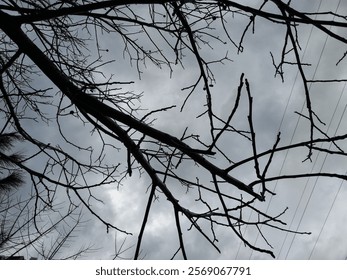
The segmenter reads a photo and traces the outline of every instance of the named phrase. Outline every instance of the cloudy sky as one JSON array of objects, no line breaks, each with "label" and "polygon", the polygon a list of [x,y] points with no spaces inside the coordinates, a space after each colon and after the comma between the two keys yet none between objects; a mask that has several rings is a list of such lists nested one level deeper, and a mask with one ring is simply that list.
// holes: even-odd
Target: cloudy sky
[{"label": "cloudy sky", "polygon": [[[256,19],[255,34],[248,32],[244,40],[244,50],[240,55],[232,45],[212,44],[211,48],[203,47],[201,53],[210,60],[221,59],[227,52],[230,61],[212,66],[216,82],[213,88],[213,107],[219,116],[226,118],[234,103],[241,73],[249,80],[254,102],[253,117],[257,140],[257,148],[259,152],[271,149],[276,139],[276,135],[281,132],[281,146],[309,139],[308,121],[299,117],[296,111],[306,114],[303,88],[297,69],[292,65],[285,66],[284,82],[278,77],[274,77],[275,72],[270,53],[279,61],[284,39],[284,27],[262,19]],[[269,183],[269,188],[277,193],[275,197],[268,196],[265,202],[257,202],[256,206],[274,217],[289,207],[281,219],[288,224],[284,228],[296,231],[311,232],[311,235],[296,235],[275,229],[262,229],[277,259],[345,259],[347,255],[347,217],[346,213],[347,185],[339,179],[313,178],[307,179],[283,180]],[[180,138],[187,126],[190,134],[198,134],[207,139],[206,118],[195,118],[204,111],[204,90],[198,88],[182,111],[180,111],[188,92],[181,89],[193,84],[199,73],[193,57],[188,55],[183,61],[183,67],[175,66],[172,76],[167,68],[160,69],[149,62],[143,67],[140,80],[136,66],[130,66],[128,58],[123,56],[120,36],[105,34],[100,40],[102,48],[110,50],[105,59],[111,58],[116,61],[102,68],[105,76],[114,75],[121,81],[135,81],[122,89],[143,94],[137,106],[150,110],[176,105],[173,109],[155,116],[154,126]],[[111,185],[95,193],[104,203],[93,202],[93,207],[107,220],[134,235],[128,236],[111,230],[107,235],[105,226],[87,213],[83,215],[86,222],[65,251],[77,250],[83,244],[93,244],[97,249],[84,257],[90,259],[111,259],[122,242],[128,250],[121,255],[125,258],[132,258],[148,195],[149,178],[135,172],[131,178],[123,181],[121,186]],[[310,26],[300,25],[298,29],[302,60],[312,65],[305,68],[308,79],[346,79],[345,60],[336,66],[336,62],[341,58],[346,50],[344,46]],[[169,259],[179,247],[172,205],[160,194],[153,206],[145,232],[141,255],[145,259]],[[268,255],[253,251],[243,245],[233,232],[224,228],[216,230],[221,250],[220,254],[203,239],[199,233],[189,229],[189,224],[182,219],[182,226],[188,258],[193,259],[272,259]],[[315,83],[310,86],[313,109],[325,124],[322,129],[330,135],[343,134],[347,127],[346,119],[347,91],[343,82],[326,84]],[[312,162],[304,161],[307,155],[307,149],[299,149],[291,152],[278,154],[269,171],[271,177],[285,174],[317,172],[321,171],[345,174],[347,161],[342,157],[336,157],[313,153]],[[347,3],[338,0],[306,1],[292,0],[292,7],[310,12],[336,11],[343,15],[347,13]],[[238,135],[222,138],[219,146],[236,162],[252,155],[251,145]],[[61,128],[73,132],[69,137],[85,146],[99,147],[98,137],[89,136],[88,124],[85,128],[71,117]],[[238,113],[233,122],[237,128],[243,129],[247,128],[248,101],[244,92]],[[53,124],[44,128],[30,124],[31,131],[54,143],[58,133]],[[242,17],[236,16],[228,21],[233,39],[238,40],[247,22]],[[242,231],[247,240],[259,247],[270,249],[256,230],[245,226]],[[252,165],[238,167],[232,174],[244,182],[252,182],[255,178],[255,173]],[[179,188],[175,192],[182,203],[194,203],[195,196]],[[125,157],[123,152],[114,152],[108,159],[123,162]],[[188,164],[182,172],[193,175],[200,170]],[[256,214],[250,211],[244,213],[250,221],[256,219]],[[227,167],[225,160],[217,158],[214,162]],[[225,34],[217,28],[214,32],[226,40]],[[139,118],[148,112],[140,110]],[[269,4],[267,10],[272,12],[274,7]],[[241,1],[256,6],[253,1]],[[199,174],[203,179],[208,180],[204,174]],[[346,143],[342,143],[341,148],[347,148]],[[45,85],[49,86],[49,81],[42,81]],[[196,205],[187,205],[194,209]],[[40,164],[31,162],[32,166]]]}]

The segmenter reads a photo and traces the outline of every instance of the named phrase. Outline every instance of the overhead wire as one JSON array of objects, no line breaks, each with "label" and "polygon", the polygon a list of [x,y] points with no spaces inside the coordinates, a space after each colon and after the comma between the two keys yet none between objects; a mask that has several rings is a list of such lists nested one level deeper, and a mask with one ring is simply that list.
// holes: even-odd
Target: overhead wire
[{"label": "overhead wire", "polygon": [[[341,180],[340,185],[329,208],[328,212],[321,227],[320,231],[317,237],[314,245],[310,253],[309,258],[310,259],[311,259],[314,251],[315,251],[316,247],[324,229],[329,217],[336,202],[342,188],[342,186],[344,182],[344,180]],[[347,105],[345,105],[343,112],[342,112],[340,120],[338,125],[336,129],[335,135],[336,135],[346,111]],[[345,82],[344,86],[343,91],[345,90],[346,84]],[[333,143],[330,143],[330,147],[332,144]],[[344,174],[347,175],[347,172]]]},{"label": "overhead wire", "polygon": [[[306,202],[305,205],[304,209],[302,213],[295,231],[298,231],[302,223],[304,217],[307,211],[309,205],[313,196],[313,194],[316,189],[317,184],[320,178],[316,177],[313,186]],[[288,259],[289,252],[290,252],[293,246],[294,240],[295,242],[296,235],[294,235],[291,242],[287,252],[286,255],[285,259]],[[318,173],[322,172],[323,168],[328,157],[328,156],[327,152],[324,157],[324,159],[321,166]],[[304,192],[303,190],[300,200],[298,204],[294,215],[293,216],[293,221],[296,216],[296,214],[303,197]],[[305,191],[307,187],[308,186],[309,178],[308,178],[305,185]],[[334,135],[335,136],[339,126],[338,126]],[[344,89],[341,93],[341,98],[344,91]],[[331,124],[333,119],[331,119],[329,128]],[[334,144],[330,143],[330,147]],[[311,172],[314,168],[314,165],[311,170]],[[335,112],[336,112],[337,107],[336,105]],[[317,160],[318,158],[318,154],[316,158]]]},{"label": "overhead wire", "polygon": [[[300,206],[307,188],[308,188],[308,184],[311,178],[307,178],[304,189],[303,189],[302,193],[298,202],[291,221],[289,225],[289,229],[291,229],[298,212]],[[344,90],[344,87],[340,95],[335,107],[334,112],[331,118],[328,126],[327,130],[328,132],[330,128],[333,120],[337,111],[338,106],[342,98]],[[315,185],[315,183],[313,187],[309,196],[308,201],[306,201],[306,205],[303,213],[305,213],[308,206],[308,202],[309,202],[312,196]],[[281,246],[279,254],[280,255],[283,249],[285,244],[288,237],[288,232],[287,232]],[[313,171],[318,161],[318,159],[320,152],[319,152],[315,158],[313,165],[311,169],[311,173]],[[323,162],[324,163],[328,154],[325,154],[325,158]],[[299,225],[296,229],[297,232],[299,228]],[[288,253],[287,251],[286,258],[288,257]],[[301,218],[299,224],[300,225],[301,223]],[[318,179],[319,178],[316,178],[317,183]],[[323,144],[319,145],[322,147]],[[336,131],[335,134],[333,135],[336,135]],[[330,147],[332,144],[331,142]],[[320,172],[322,169],[321,167]]]},{"label": "overhead wire", "polygon": [[[294,80],[293,84],[291,88],[289,96],[287,100],[285,108],[283,112],[281,120],[279,125],[278,132],[280,132],[282,128],[284,121],[286,115],[289,107],[289,104],[293,96],[294,91],[299,75],[299,71],[297,71]],[[305,45],[303,53],[301,57],[302,61],[306,55],[308,48],[309,43],[313,34],[314,26],[311,26],[311,27],[308,38]],[[292,136],[290,140],[290,144],[292,144],[294,139],[294,137],[298,128],[301,117],[300,115],[299,115],[296,122]],[[281,175],[283,171],[286,162],[289,154],[289,150],[286,151],[286,152],[279,171],[279,175]],[[273,197],[271,196],[268,203],[266,208],[265,213],[268,213]],[[276,181],[275,185],[272,191],[275,193],[278,185],[279,181]],[[320,9],[322,4],[322,0],[320,0],[319,4],[317,8],[317,13],[318,13]],[[258,231],[255,241],[255,245],[257,243],[260,235]],[[305,107],[305,102],[304,102],[301,109],[301,113],[302,113]],[[252,249],[249,259],[251,259],[254,251]],[[317,15],[314,17],[317,18]]]},{"label": "overhead wire", "polygon": [[[317,184],[319,178],[317,177],[306,202],[298,224],[295,230],[296,231],[298,231],[308,208],[309,203],[310,203]],[[326,36],[322,51],[321,51],[318,62],[315,69],[312,80],[314,80],[319,66],[320,65],[323,54],[326,47],[329,36],[327,34]],[[291,226],[296,216],[299,207],[307,188],[310,178],[306,179],[306,183],[301,195],[299,202],[297,206],[290,225],[289,228],[291,228]],[[344,89],[343,89],[337,102],[332,116],[329,123],[327,130],[328,132],[331,125],[339,104],[344,92]],[[287,259],[292,248],[296,237],[296,235],[294,235],[292,239],[286,254],[285,259]],[[328,154],[325,154],[325,157],[323,161],[319,172],[321,172],[324,165],[326,161]],[[320,153],[319,151],[316,157],[315,161],[311,169],[311,173],[312,172],[317,162],[318,157]],[[341,3],[341,0],[339,0],[338,4],[335,11],[335,15],[338,11],[339,7]],[[281,248],[281,252],[286,241],[288,234],[286,234],[286,236],[283,242]],[[310,84],[310,89],[312,85],[313,84]],[[335,133],[336,135],[337,131],[337,129]],[[329,31],[331,28],[330,26]]]},{"label": "overhead wire", "polygon": [[[294,90],[299,74],[298,70],[294,80],[293,85],[286,103],[285,109],[282,116],[278,131],[281,131],[284,121]],[[302,193],[291,222],[289,228],[290,229],[296,216],[299,206],[300,205],[307,187],[309,178],[306,183],[305,187]],[[315,77],[322,58],[322,56],[326,47],[328,36],[327,36],[321,52],[313,76],[313,80]],[[301,59],[304,59],[308,48],[309,42],[310,42],[314,27],[312,25]],[[300,121],[302,117],[299,115],[291,138],[290,143],[292,143],[299,125]],[[335,115],[339,102],[341,99],[343,91],[342,90],[339,100],[336,105],[335,109],[330,121],[327,131],[329,130],[331,123]],[[289,151],[287,150],[286,154],[283,161],[280,169],[279,174],[282,174],[285,164],[287,160]],[[288,231],[284,240],[281,247],[280,254],[282,251],[288,235]],[[270,200],[267,206],[266,213],[268,213],[269,208],[271,204],[272,198],[270,196]],[[242,243],[241,241],[236,255],[236,259],[238,257]],[[291,244],[286,255],[286,259],[292,246],[294,239],[293,239]],[[322,4],[322,0],[320,2],[317,9],[317,14],[320,9]],[[313,166],[311,171],[311,173],[316,163],[319,155],[317,155]],[[258,232],[255,242],[255,244],[257,243],[260,233]],[[337,13],[341,0],[340,0],[337,6],[335,13]],[[278,181],[277,181],[273,190],[275,193],[278,183]],[[301,114],[305,107],[305,101],[301,109]],[[310,200],[310,198],[306,203],[305,209],[307,208]],[[253,249],[251,252],[250,258],[251,260],[253,253]],[[251,220],[252,213],[251,211],[249,218]],[[305,214],[306,210],[305,210],[301,217]],[[313,188],[310,196],[311,197],[313,192]],[[247,230],[247,225],[246,228],[244,232]],[[324,163],[323,163],[321,168],[323,167]],[[310,89],[312,84],[310,84]],[[317,15],[314,17],[317,18]],[[298,226],[300,226],[300,222]]]}]

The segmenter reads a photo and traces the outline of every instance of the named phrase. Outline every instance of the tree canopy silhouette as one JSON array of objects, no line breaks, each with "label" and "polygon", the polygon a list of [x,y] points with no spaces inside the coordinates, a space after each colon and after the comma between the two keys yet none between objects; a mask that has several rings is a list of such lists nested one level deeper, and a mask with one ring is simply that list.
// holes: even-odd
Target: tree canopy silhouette
[{"label": "tree canopy silhouette", "polygon": [[[331,38],[346,48],[347,39],[342,35],[347,26],[346,17],[332,11],[322,12],[307,12],[296,9],[295,1],[268,0],[262,1],[197,0],[189,1],[92,1],[84,0],[68,1],[28,0],[24,1],[2,1],[0,5],[0,65],[1,115],[4,121],[3,131],[13,130],[24,140],[31,153],[25,160],[11,162],[28,175],[37,200],[52,208],[59,192],[72,207],[78,205],[90,213],[109,230],[115,230],[124,235],[134,234],[121,224],[106,215],[94,204],[102,199],[97,196],[100,190],[123,185],[130,177],[142,176],[147,178],[147,200],[134,251],[134,260],[141,257],[141,248],[149,218],[157,214],[152,209],[155,201],[163,196],[170,204],[178,238],[177,253],[184,259],[189,258],[183,227],[199,232],[204,239],[219,252],[223,248],[218,242],[220,230],[229,231],[251,249],[274,256],[269,239],[263,231],[267,227],[290,232],[282,218],[287,209],[271,215],[257,206],[276,193],[269,188],[270,182],[313,177],[320,177],[347,180],[346,174],[322,171],[274,175],[271,171],[276,157],[290,150],[305,151],[308,162],[317,151],[339,157],[347,155],[340,144],[346,141],[347,133],[328,135],[322,128],[324,124],[312,103],[311,85],[346,81],[342,78],[317,80],[308,78],[308,64],[301,59],[300,27],[310,26]],[[221,114],[216,104],[221,97],[217,88],[217,68],[232,62],[229,53],[242,54],[247,48],[246,39],[262,24],[278,27],[284,36],[279,51],[271,54],[275,75],[284,81],[288,68],[296,68],[302,84],[301,92],[305,100],[305,111],[297,113],[308,122],[306,135],[298,141],[283,145],[280,131],[267,149],[258,148],[253,84],[246,73],[229,73],[238,79],[238,85],[232,85],[235,94],[227,114]],[[146,111],[140,106],[142,101],[153,98],[147,93],[137,93],[131,88],[139,81],[125,80],[108,71],[113,67],[121,71],[126,62],[137,70],[140,79],[153,65],[173,76],[192,63],[194,72],[187,72],[183,92],[185,96],[181,103]],[[195,117],[204,125],[196,129],[193,124],[180,131],[174,129],[176,118],[167,119],[166,128],[157,127],[154,119],[165,119],[167,113],[175,110],[177,117],[192,107],[197,108]],[[268,245],[264,247],[253,244],[243,233],[244,227],[254,227]],[[239,178],[237,170],[253,169],[251,178]],[[241,156],[232,154],[231,147],[240,144]],[[254,220],[246,218],[247,210],[256,213]],[[342,52],[337,64],[343,63],[347,52]],[[239,122],[241,112],[245,112],[243,124]],[[333,144],[328,148],[318,147],[323,143]],[[162,98],[167,97],[167,92],[161,92]],[[128,201],[130,208],[136,202]],[[86,137],[91,144],[85,145]],[[125,61],[117,61],[123,56]]]}]

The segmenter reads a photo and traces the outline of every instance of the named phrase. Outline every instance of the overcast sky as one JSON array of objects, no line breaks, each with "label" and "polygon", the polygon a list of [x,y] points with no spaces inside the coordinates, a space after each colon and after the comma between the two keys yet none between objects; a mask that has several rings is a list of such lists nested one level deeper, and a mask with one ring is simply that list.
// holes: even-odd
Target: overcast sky
[{"label": "overcast sky", "polygon": [[[217,65],[213,68],[216,79],[214,105],[222,116],[227,114],[232,107],[241,72],[250,82],[255,104],[254,114],[259,150],[271,148],[279,129],[282,134],[282,145],[298,141],[308,136],[307,123],[301,119],[293,137],[298,117],[294,112],[301,111],[304,103],[303,89],[294,67],[286,67],[285,82],[274,78],[274,70],[269,52],[271,51],[278,61],[284,39],[283,27],[261,20],[257,20],[254,35],[249,33],[245,40],[245,51],[238,56],[232,47],[217,46],[204,52],[214,58],[228,51],[231,62],[224,65]],[[283,181],[273,185],[278,195],[260,207],[265,210],[270,202],[269,213],[276,214],[281,212],[287,205],[289,209],[283,218],[290,229],[313,232],[311,235],[293,235],[275,230],[265,231],[277,257],[281,259],[344,259],[347,255],[347,245],[345,239],[347,231],[345,209],[346,189],[339,180],[311,179]],[[197,121],[195,117],[201,110],[201,98],[196,92],[182,114],[178,112],[186,94],[179,90],[190,84],[197,74],[196,64],[187,60],[184,71],[178,68],[170,80],[168,72],[158,71],[154,66],[149,64],[140,81],[134,85],[134,91],[143,91],[142,107],[154,109],[165,106],[175,105],[179,107],[170,111],[156,121],[155,126],[177,135],[181,134],[187,125],[194,123],[193,131],[204,135],[204,122]],[[303,27],[299,33],[304,61],[313,64],[311,68],[307,67],[308,78],[313,78],[314,72],[317,79],[338,77],[343,78],[344,62],[338,67],[334,66],[345,50],[331,38],[325,43],[326,37],[316,30],[311,33],[311,27]],[[155,204],[155,209],[145,235],[143,251],[147,258],[158,259],[170,257],[177,247],[170,247],[175,242],[166,242],[169,239],[177,242],[177,236],[173,222],[170,206],[164,199]],[[193,259],[210,258],[266,259],[270,257],[244,247],[231,232],[221,232],[219,237],[223,251],[221,255],[212,248],[195,232],[184,232],[188,245],[188,256]],[[326,124],[330,134],[334,134],[346,104],[343,83],[327,85],[316,84],[311,87],[313,99],[314,109]],[[143,191],[148,184],[146,179],[133,178],[130,182],[114,195],[115,215],[116,219],[131,221],[143,215],[143,205],[147,198]],[[272,170],[273,174],[318,171],[323,166],[324,170],[345,172],[346,163],[340,159],[324,159],[324,155],[318,155],[317,161],[301,163],[307,155],[301,150],[297,153],[292,153],[285,158],[280,157]],[[249,147],[244,147],[239,138],[224,141],[231,154],[243,157],[252,153]],[[322,1],[320,11],[335,10],[339,1]],[[320,1],[304,1],[306,11],[317,11]],[[126,78],[136,75],[135,69],[129,69],[130,73],[125,73],[123,68],[115,73]],[[246,180],[252,175],[241,169],[237,170],[239,178]],[[252,242],[259,236],[254,232],[245,231]],[[338,13],[346,14],[346,4],[340,3]],[[237,18],[229,23],[239,27],[245,24]],[[338,132],[346,130],[346,123],[342,121],[339,125]],[[247,122],[245,113],[240,113],[239,122]],[[292,1],[294,6],[301,7],[303,1]],[[259,237],[256,245],[265,246]],[[124,196],[132,203],[123,203]],[[247,113],[247,105],[245,101],[243,109]],[[138,225],[132,224],[135,233]],[[242,32],[234,27],[235,32]],[[337,105],[341,93],[342,98]],[[133,191],[138,188],[138,192]]]},{"label": "overcast sky", "polygon": [[[215,113],[225,118],[233,106],[241,73],[249,80],[254,101],[254,120],[259,152],[266,150],[273,146],[277,133],[281,131],[281,146],[309,138],[307,121],[299,118],[295,111],[301,112],[305,102],[302,84],[294,66],[285,66],[285,81],[274,77],[275,72],[270,55],[270,50],[278,63],[284,40],[284,27],[257,18],[254,34],[248,33],[244,42],[244,52],[238,55],[232,45],[213,45],[213,49],[204,48],[201,52],[212,60],[219,58],[228,52],[230,62],[213,66],[216,83],[213,89]],[[339,180],[310,178],[275,182],[268,184],[278,194],[274,197],[268,196],[266,201],[255,205],[273,215],[279,214],[288,206],[288,210],[282,217],[288,229],[311,232],[311,235],[295,235],[274,229],[263,229],[278,259],[345,259],[347,255],[347,218],[346,211],[347,185]],[[204,93],[202,88],[195,92],[182,112],[180,110],[187,93],[181,89],[191,84],[199,73],[193,57],[186,57],[183,69],[177,66],[171,78],[166,68],[159,69],[148,62],[139,81],[136,67],[131,67],[121,51],[110,53],[116,62],[103,68],[105,74],[115,75],[122,81],[135,81],[136,83],[126,86],[128,90],[143,94],[140,104],[142,108],[154,109],[174,105],[178,107],[158,115],[153,126],[180,137],[188,125],[190,134],[198,133],[207,138],[206,119],[195,119],[203,111]],[[140,176],[136,173],[118,188],[113,185],[97,193],[105,204],[95,202],[95,209],[110,221],[134,235],[126,237],[125,246],[135,246],[148,196],[147,188],[150,182],[146,176]],[[345,53],[346,47],[330,38],[326,42],[326,36],[309,26],[298,28],[302,51],[303,61],[313,65],[307,69],[307,77],[321,79],[347,78],[345,61],[335,66],[340,57]],[[171,257],[178,248],[178,239],[171,205],[162,195],[153,205],[144,238],[141,256],[147,259],[166,259]],[[195,230],[188,231],[189,224],[184,222],[182,227],[189,259],[272,259],[268,255],[255,252],[244,246],[230,230],[217,230],[221,253],[217,253]],[[344,83],[312,84],[311,91],[314,110],[326,124],[325,129],[329,134],[342,133],[347,130],[345,107],[347,103],[347,90]],[[288,154],[282,153],[277,156],[269,172],[272,175],[325,171],[345,174],[347,163],[345,159],[314,153],[312,162],[301,162],[306,158],[307,150],[299,150]],[[85,212],[84,218],[88,220],[66,250],[78,249],[83,244],[94,244],[98,249],[84,257],[90,259],[111,259],[115,251],[115,238],[118,247],[126,236],[111,230],[107,235],[105,226]],[[253,154],[249,144],[233,134],[221,140],[220,145],[236,162]],[[87,138],[84,129],[79,123],[69,120],[64,129],[76,132],[71,136],[86,146],[98,146],[93,137]],[[347,15],[347,2],[335,0],[322,0],[319,11],[335,11],[339,3],[338,14]],[[245,91],[234,123],[240,128],[246,128],[248,107]],[[293,0],[292,5],[297,8],[312,12],[316,12],[321,1],[311,0],[302,1]],[[256,178],[252,166],[235,170],[232,174],[245,182],[250,182]],[[247,22],[236,16],[230,23],[233,38],[237,41]],[[244,234],[251,243],[261,247],[268,248],[257,232],[249,228],[244,228]],[[104,49],[121,49],[119,37],[112,35],[101,39]],[[43,131],[40,127],[32,127],[41,137],[55,139],[57,133],[52,125]],[[195,200],[185,200],[185,191],[176,190],[184,204]],[[123,153],[115,153],[114,160],[121,162],[125,159]],[[184,173],[197,172],[195,168],[187,165]],[[132,247],[123,257],[132,257],[134,252]],[[218,162],[221,166],[226,166],[226,162],[222,158]],[[255,213],[247,213],[252,220]],[[225,37],[219,29],[215,31]],[[347,148],[346,142],[341,147]]]}]

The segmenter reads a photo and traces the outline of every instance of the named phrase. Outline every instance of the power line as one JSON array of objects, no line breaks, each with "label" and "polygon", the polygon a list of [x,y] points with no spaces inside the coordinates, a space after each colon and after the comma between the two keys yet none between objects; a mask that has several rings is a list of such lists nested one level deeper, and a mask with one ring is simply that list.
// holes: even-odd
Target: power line
[{"label": "power line", "polygon": [[[309,204],[311,200],[313,194],[317,183],[319,178],[317,177],[315,181],[314,185],[306,202],[305,207],[302,214],[299,222],[296,228],[296,231],[298,231]],[[326,35],[325,41],[321,52],[319,58],[316,68],[314,72],[312,80],[314,80],[315,77],[322,58],[323,54],[327,44],[328,39],[328,35]],[[304,190],[303,191],[300,198],[299,203],[298,203],[292,220],[289,228],[291,228],[292,222],[293,222],[297,212],[299,206],[305,192],[306,191],[309,180],[310,179],[307,179]],[[334,113],[333,114],[330,120],[327,130],[328,132],[331,125],[336,112],[344,91],[344,87],[340,95],[339,99],[335,107]],[[287,259],[290,251],[291,251],[296,235],[294,235],[287,252],[286,255],[285,259]],[[321,166],[320,171],[321,172],[328,155],[329,154],[325,154],[325,157]],[[320,152],[318,152],[315,162],[311,170],[311,173],[317,161]],[[341,0],[338,3],[337,8],[336,6],[335,14],[337,13],[341,2]],[[288,234],[287,233],[284,241],[283,241],[281,249],[281,251],[287,238]],[[335,134],[338,133],[336,129]],[[333,143],[330,143],[330,148],[332,144]],[[310,84],[310,90],[312,84]],[[334,15],[333,20],[335,17]],[[330,26],[329,31],[331,28]]]},{"label": "power line", "polygon": [[[292,99],[294,91],[295,86],[297,82],[299,75],[299,71],[297,71],[294,80],[284,111],[281,120],[278,130],[278,132],[281,131],[282,127],[289,105],[291,99]],[[308,47],[310,41],[313,33],[314,26],[311,26],[310,32],[302,55],[301,60],[303,60],[306,54]],[[300,121],[301,116],[298,116],[297,120],[292,136],[290,140],[290,144],[292,144]],[[287,150],[283,161],[279,172],[279,175],[281,175],[287,159],[288,158],[289,150]],[[268,213],[272,200],[273,197],[271,196],[265,212],[266,213]],[[319,4],[317,8],[317,13],[319,12],[322,2],[322,0],[320,0]],[[272,191],[275,192],[277,188],[278,184],[279,181],[276,181],[274,188]],[[255,240],[255,244],[257,243],[260,235],[259,231],[258,233]],[[304,103],[301,109],[301,113],[303,111],[305,104],[306,103]],[[250,256],[250,260],[252,257],[253,251],[252,251]],[[317,18],[317,15],[314,17]]]},{"label": "power line", "polygon": [[[309,177],[306,181],[304,189],[301,195],[298,203],[293,215],[293,217],[290,223],[289,228],[291,228],[295,218],[298,212],[299,207],[301,204],[302,199],[303,201],[303,196],[307,189],[310,178]],[[335,107],[334,112],[331,118],[327,129],[328,132],[332,124],[332,122],[335,117],[335,115],[337,111],[338,105],[339,105],[342,98],[344,92],[345,86],[344,86],[342,90],[338,100]],[[286,235],[281,247],[279,255],[280,254],[281,254],[283,248],[288,236],[288,233],[286,233]],[[317,163],[319,152],[315,159],[314,163],[311,169],[311,173],[312,172]],[[310,197],[312,196],[313,190],[315,186],[315,184],[311,192]],[[308,202],[311,199],[309,198],[310,199],[306,202],[306,206],[305,209],[306,209]],[[334,134],[335,136],[337,132],[337,129]],[[323,142],[320,146],[322,147],[323,146]],[[333,143],[330,143],[330,148],[332,144]],[[319,178],[316,178],[316,183],[318,179]],[[298,230],[299,226],[295,229]],[[327,154],[325,154],[325,157],[327,157]],[[326,159],[324,159],[323,165],[324,163]],[[292,241],[291,245],[293,243],[293,239]],[[288,253],[287,251],[287,257],[288,255],[289,251]],[[322,165],[321,169],[322,171],[322,167],[323,167]],[[303,218],[303,213],[302,216]]]},{"label": "power line", "polygon": [[[333,208],[337,199],[338,195],[339,195],[342,188],[342,186],[344,182],[342,179],[338,190],[335,195],[330,207],[327,214],[322,226],[321,229],[309,256],[309,259],[312,259],[311,258],[320,238],[324,228],[330,215]],[[345,105],[344,109],[339,122],[338,127],[335,134],[336,134],[338,129],[340,125],[344,115],[346,111],[347,105]],[[345,83],[344,88],[345,90],[346,85]],[[330,147],[332,144],[333,143],[330,143]],[[344,174],[347,175],[347,172]]]}]

